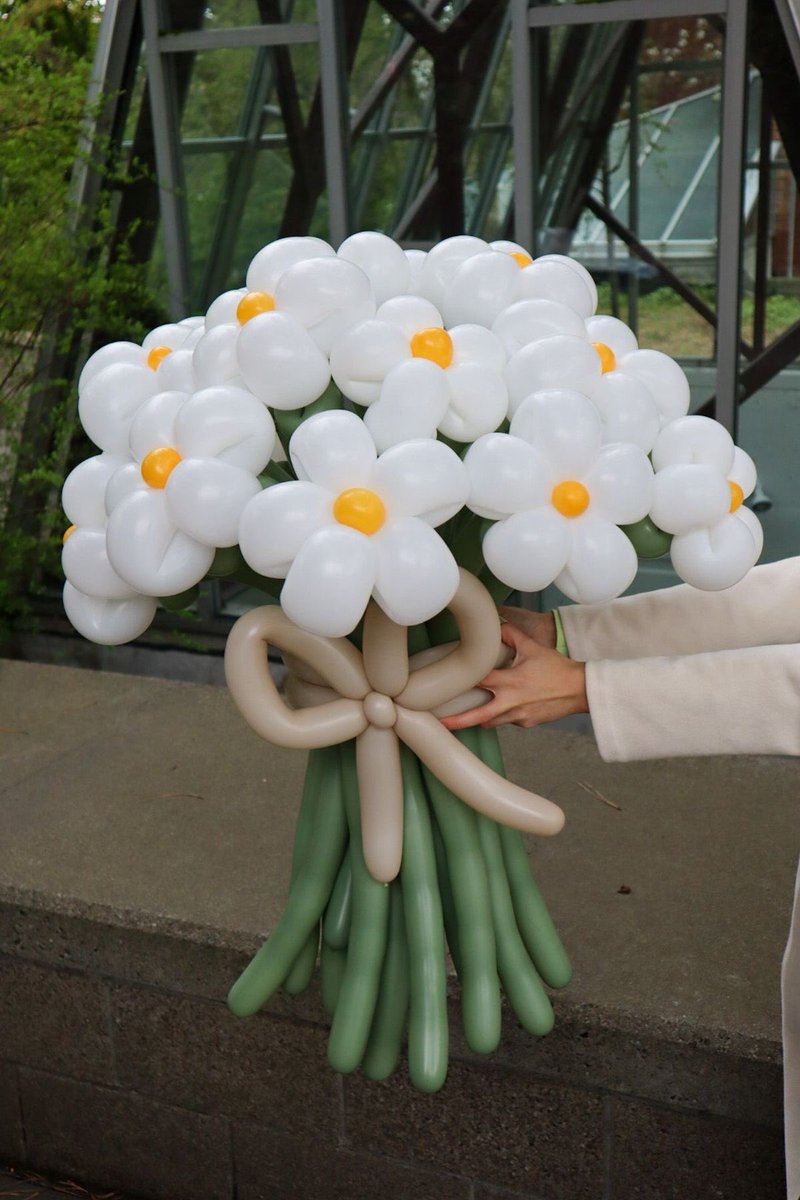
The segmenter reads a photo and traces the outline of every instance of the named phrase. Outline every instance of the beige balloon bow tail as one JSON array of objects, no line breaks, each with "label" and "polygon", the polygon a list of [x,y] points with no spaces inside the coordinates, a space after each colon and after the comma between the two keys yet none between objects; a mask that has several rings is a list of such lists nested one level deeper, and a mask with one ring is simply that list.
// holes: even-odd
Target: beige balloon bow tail
[{"label": "beige balloon bow tail", "polygon": [[[460,799],[496,822],[545,837],[560,832],[565,815],[556,804],[501,777],[446,729],[436,717],[468,708],[478,700],[467,694],[495,665],[502,647],[498,615],[487,591],[474,576],[461,569],[459,588],[448,607],[456,619],[461,638],[453,649],[439,647],[408,659],[406,626],[397,625],[372,601],[365,614],[362,653],[346,638],[328,638],[308,632],[292,622],[277,605],[258,608],[240,618],[229,635],[225,655],[226,682],[234,701],[251,728],[272,744],[312,750],[356,739],[364,857],[370,872],[378,881],[390,882],[400,870],[403,839],[403,792],[400,740]],[[269,668],[267,651],[270,644],[282,651],[290,672],[286,692],[291,708],[279,694]]]}]

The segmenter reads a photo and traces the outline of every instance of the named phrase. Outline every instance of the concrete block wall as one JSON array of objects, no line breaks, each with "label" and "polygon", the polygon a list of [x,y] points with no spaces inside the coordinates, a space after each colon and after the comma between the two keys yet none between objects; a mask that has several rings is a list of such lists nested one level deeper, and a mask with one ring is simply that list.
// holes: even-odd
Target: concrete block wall
[{"label": "concrete block wall", "polygon": [[159,1200],[369,1200],[382,1195],[397,1200],[488,1200],[493,1197],[551,1200],[782,1200],[783,1182],[779,1062],[774,1045],[702,1045],[702,1040],[656,1037],[611,1023],[601,1013],[558,1002],[555,1033],[537,1042],[507,1018],[500,1052],[484,1060],[470,1053],[461,1041],[456,994],[451,1000],[452,1062],[444,1090],[433,1097],[414,1092],[403,1071],[383,1084],[333,1074],[326,1062],[327,1024],[315,986],[300,998],[277,997],[266,1012],[243,1022],[231,1016],[223,1001],[226,988],[247,960],[240,948],[204,943],[198,931],[148,932],[97,919],[48,913],[32,895],[0,907],[0,1155],[8,1162]]}]

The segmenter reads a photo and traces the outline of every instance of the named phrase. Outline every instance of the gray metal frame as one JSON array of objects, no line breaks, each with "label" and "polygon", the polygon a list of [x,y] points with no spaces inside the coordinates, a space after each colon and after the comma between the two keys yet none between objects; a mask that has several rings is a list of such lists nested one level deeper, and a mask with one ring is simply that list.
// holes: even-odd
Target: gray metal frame
[{"label": "gray metal frame", "polygon": [[535,31],[570,25],[588,25],[649,20],[667,17],[721,15],[727,18],[723,67],[718,222],[716,344],[717,379],[715,417],[735,435],[741,380],[740,332],[745,124],[747,116],[747,34],[748,0],[606,0],[586,6],[577,4],[530,6],[530,0],[512,0],[514,17],[513,38],[514,143],[516,162],[515,199],[515,236],[522,244],[535,246],[537,236],[534,147],[536,142],[531,59],[531,38]]}]

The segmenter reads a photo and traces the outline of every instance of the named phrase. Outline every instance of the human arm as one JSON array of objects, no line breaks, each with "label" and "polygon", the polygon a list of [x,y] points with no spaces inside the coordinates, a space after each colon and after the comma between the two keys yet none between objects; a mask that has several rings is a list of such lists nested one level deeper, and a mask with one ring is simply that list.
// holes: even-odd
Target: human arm
[{"label": "human arm", "polygon": [[587,661],[599,659],[633,659],[658,655],[682,655],[760,645],[800,643],[800,556],[753,568],[737,585],[723,591],[707,592],[683,585],[617,599],[605,605],[565,606],[559,610],[571,656]]}]

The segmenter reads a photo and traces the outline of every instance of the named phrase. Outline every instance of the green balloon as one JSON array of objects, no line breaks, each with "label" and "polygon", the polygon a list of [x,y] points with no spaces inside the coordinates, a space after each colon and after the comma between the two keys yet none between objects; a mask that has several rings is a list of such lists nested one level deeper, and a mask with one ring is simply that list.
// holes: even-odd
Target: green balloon
[{"label": "green balloon", "polygon": [[207,573],[207,578],[216,578],[229,576],[241,567],[243,560],[237,545],[232,547],[218,548],[215,553],[214,559]]},{"label": "green balloon", "polygon": [[172,612],[177,612],[190,607],[198,597],[199,589],[196,585],[186,591],[175,595],[159,598],[159,604],[166,610]]},{"label": "green balloon", "polygon": [[661,557],[668,552],[673,537],[660,529],[647,517],[646,517],[634,524],[620,527],[629,539],[640,559],[653,559]]}]

